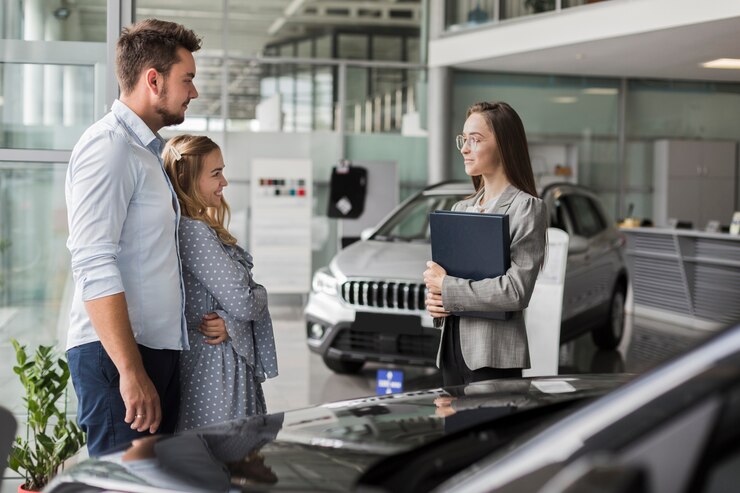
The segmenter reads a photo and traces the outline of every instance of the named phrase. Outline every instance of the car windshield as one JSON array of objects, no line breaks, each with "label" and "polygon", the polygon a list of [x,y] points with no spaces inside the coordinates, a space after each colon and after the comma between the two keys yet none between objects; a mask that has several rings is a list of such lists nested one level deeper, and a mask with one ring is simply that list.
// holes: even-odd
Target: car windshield
[{"label": "car windshield", "polygon": [[448,195],[422,195],[409,202],[384,224],[378,230],[372,238],[376,240],[388,241],[429,242],[429,213],[438,210],[450,210],[455,203],[465,197],[461,194],[450,194]]}]

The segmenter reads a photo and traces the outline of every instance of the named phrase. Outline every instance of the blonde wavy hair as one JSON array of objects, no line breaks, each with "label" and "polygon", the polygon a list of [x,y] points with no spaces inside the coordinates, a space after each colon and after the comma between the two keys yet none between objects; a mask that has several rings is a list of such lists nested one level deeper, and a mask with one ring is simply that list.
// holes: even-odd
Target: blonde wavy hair
[{"label": "blonde wavy hair", "polygon": [[207,206],[198,189],[198,183],[206,156],[216,150],[220,150],[219,146],[209,138],[204,136],[180,135],[169,140],[165,146],[163,152],[164,167],[176,193],[182,214],[193,219],[201,220],[213,229],[224,244],[232,245],[236,244],[236,240],[228,231],[226,226],[230,219],[230,208],[223,197],[220,206],[216,208]]}]

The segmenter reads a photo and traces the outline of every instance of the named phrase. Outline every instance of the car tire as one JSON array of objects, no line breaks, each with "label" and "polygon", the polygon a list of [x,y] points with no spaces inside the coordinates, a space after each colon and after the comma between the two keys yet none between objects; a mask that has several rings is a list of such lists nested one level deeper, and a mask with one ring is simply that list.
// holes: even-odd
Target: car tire
[{"label": "car tire", "polygon": [[626,289],[623,283],[619,282],[613,291],[609,304],[608,315],[605,321],[597,327],[593,329],[591,333],[593,341],[599,349],[615,349],[621,341],[624,333]]},{"label": "car tire", "polygon": [[340,374],[354,374],[359,373],[365,363],[361,361],[354,361],[323,357],[323,360],[326,366],[334,372]]}]

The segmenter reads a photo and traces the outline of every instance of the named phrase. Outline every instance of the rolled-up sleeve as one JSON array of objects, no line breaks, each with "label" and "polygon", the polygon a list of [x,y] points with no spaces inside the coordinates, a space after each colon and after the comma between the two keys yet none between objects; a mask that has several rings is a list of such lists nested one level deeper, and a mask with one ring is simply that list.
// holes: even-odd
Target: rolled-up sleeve
[{"label": "rolled-up sleeve", "polygon": [[136,172],[129,158],[129,146],[124,136],[111,132],[101,132],[93,136],[73,153],[69,166],[67,187],[69,236],[67,245],[71,255],[72,272],[83,301],[87,301],[123,292],[124,288],[118,264],[119,243],[128,208],[136,187]]}]

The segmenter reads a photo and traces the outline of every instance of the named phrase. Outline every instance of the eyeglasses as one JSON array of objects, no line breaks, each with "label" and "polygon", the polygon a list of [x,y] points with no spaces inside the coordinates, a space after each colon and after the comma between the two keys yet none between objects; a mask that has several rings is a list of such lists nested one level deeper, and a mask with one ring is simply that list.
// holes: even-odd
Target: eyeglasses
[{"label": "eyeglasses", "polygon": [[476,152],[481,139],[473,136],[466,137],[462,135],[456,135],[455,140],[457,149],[461,151],[466,144],[467,144],[469,148],[472,152]]}]

